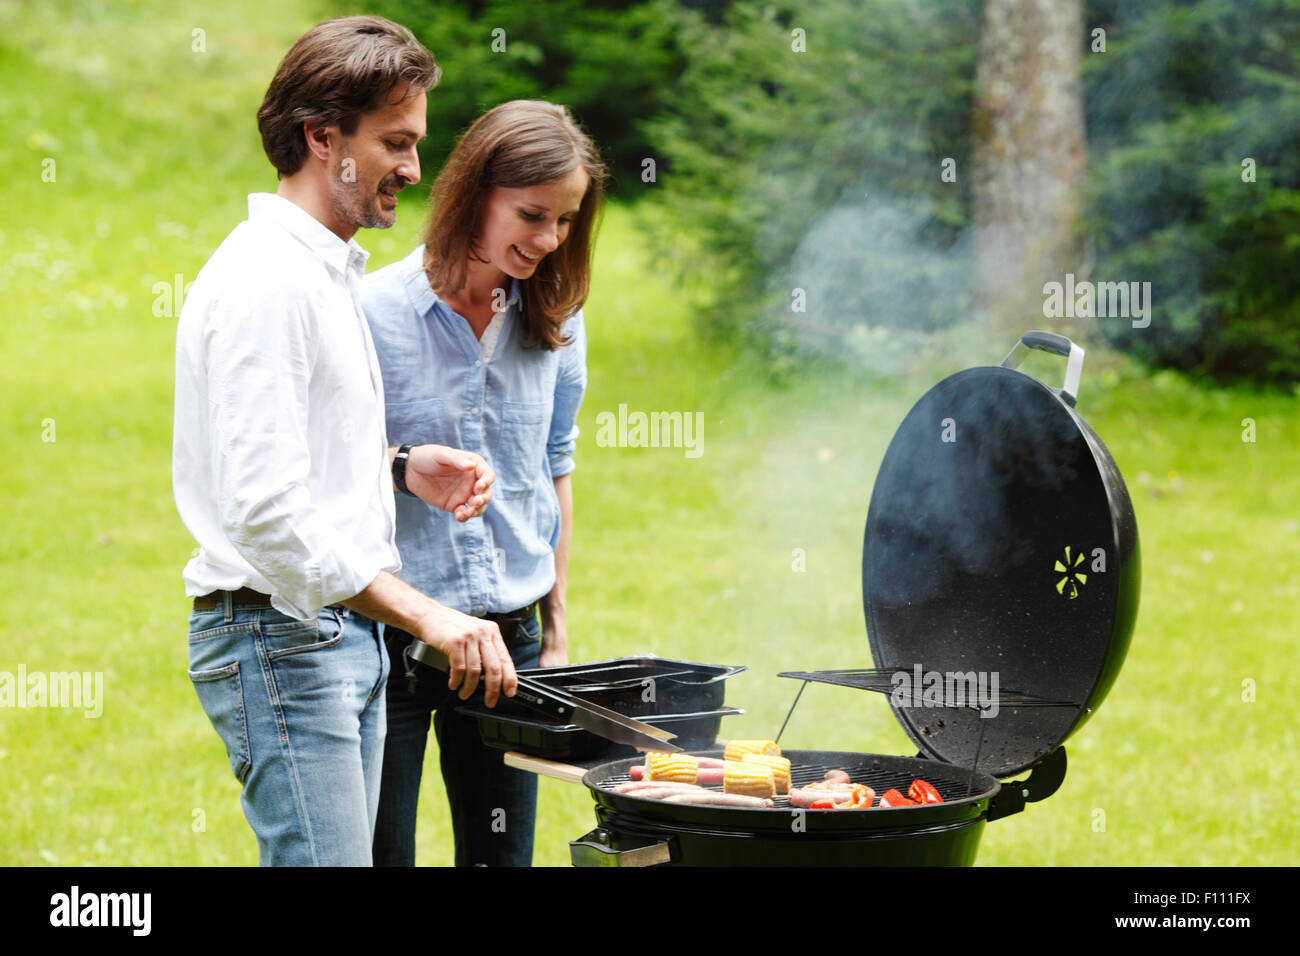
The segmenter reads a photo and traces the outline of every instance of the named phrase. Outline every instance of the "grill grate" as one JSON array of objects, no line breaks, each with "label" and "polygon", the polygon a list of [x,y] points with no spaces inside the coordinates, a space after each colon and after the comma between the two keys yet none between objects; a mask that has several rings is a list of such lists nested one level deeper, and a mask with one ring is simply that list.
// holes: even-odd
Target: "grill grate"
[{"label": "grill grate", "polygon": [[[911,676],[916,666],[912,668],[881,668],[828,670],[809,672],[782,672],[778,676],[810,682],[818,682],[850,687],[886,694],[898,698],[901,707],[924,706],[924,701],[914,700],[897,684],[895,675],[901,673]],[[1079,707],[1078,703],[1041,697],[1020,691],[999,689],[997,697],[1000,705],[1022,707]],[[979,710],[977,702],[970,701],[950,706]]]},{"label": "grill grate", "polygon": [[[866,668],[801,672],[782,672],[778,676],[801,680],[800,687],[775,739],[778,743],[804,691],[811,681],[849,687],[890,695],[892,700],[897,700],[903,688],[895,683],[895,675],[899,673],[909,674],[925,670],[914,664],[912,669],[888,668]],[[998,690],[998,704],[1019,707],[1062,707],[1077,708],[1081,706],[1073,702],[1044,698],[1014,690]],[[977,771],[985,737],[985,725],[980,721],[980,731],[969,769],[969,777],[963,788],[969,796],[975,789],[974,778]],[[908,693],[903,693],[899,704],[904,707],[929,706],[924,700],[917,701]],[[966,701],[959,705],[952,704],[953,709],[979,710],[978,701]],[[881,793],[874,784],[868,784]]]},{"label": "grill grate", "polygon": [[[875,791],[877,799],[889,789],[896,789],[905,795],[912,782],[919,776],[916,772],[892,770],[877,766],[822,762],[791,764],[791,787],[799,788],[822,781],[829,770],[836,769],[847,771],[852,782],[867,785]],[[984,791],[974,788],[966,774],[954,774],[952,768],[936,763],[931,771],[929,767],[922,778],[934,786],[946,802],[978,795]],[[624,771],[612,775],[597,786],[610,793],[620,784],[632,782],[628,772]],[[789,809],[788,799],[783,795],[773,798],[776,809]],[[722,793],[720,785],[705,788]],[[635,792],[621,796],[637,797]]]}]

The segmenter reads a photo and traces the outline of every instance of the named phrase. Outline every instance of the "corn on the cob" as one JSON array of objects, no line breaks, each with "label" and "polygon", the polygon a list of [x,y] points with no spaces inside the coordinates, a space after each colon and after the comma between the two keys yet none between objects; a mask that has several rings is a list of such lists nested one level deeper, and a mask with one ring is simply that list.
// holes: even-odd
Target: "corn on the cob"
[{"label": "corn on the cob", "polygon": [[698,760],[689,754],[671,754],[647,752],[644,776],[645,781],[665,781],[685,783],[695,783],[698,775]]},{"label": "corn on the cob", "polygon": [[789,759],[783,757],[763,754],[745,753],[741,763],[751,763],[765,766],[772,770],[777,795],[788,793],[790,787],[791,764]]},{"label": "corn on the cob", "polygon": [[725,761],[724,766],[724,793],[769,798],[774,797],[776,790],[772,768],[760,764],[738,761]]},{"label": "corn on the cob", "polygon": [[732,740],[727,743],[724,755],[725,760],[734,761],[741,761],[745,753],[753,753],[780,756],[781,752],[777,744],[769,740]]}]

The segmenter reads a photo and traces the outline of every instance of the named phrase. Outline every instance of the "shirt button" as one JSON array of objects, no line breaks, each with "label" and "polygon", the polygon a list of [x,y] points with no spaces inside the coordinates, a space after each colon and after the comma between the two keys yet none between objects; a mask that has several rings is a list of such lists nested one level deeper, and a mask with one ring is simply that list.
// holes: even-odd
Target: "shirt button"
[{"label": "shirt button", "polygon": [[476,614],[483,614],[486,608],[482,605],[478,605],[476,608]]},{"label": "shirt button", "polygon": [[477,416],[480,410],[476,407],[472,407],[474,408],[471,408],[471,414]]},{"label": "shirt button", "polygon": [[482,361],[477,359],[474,363],[475,368],[480,367],[481,367],[482,363]]}]

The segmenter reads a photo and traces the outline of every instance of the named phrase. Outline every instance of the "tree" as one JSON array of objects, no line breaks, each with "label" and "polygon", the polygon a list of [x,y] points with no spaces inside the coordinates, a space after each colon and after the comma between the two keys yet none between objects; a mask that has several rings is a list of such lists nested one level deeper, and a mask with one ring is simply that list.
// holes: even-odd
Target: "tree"
[{"label": "tree", "polygon": [[[974,202],[977,305],[994,327],[1009,337],[1042,321],[1043,284],[1073,269],[1079,258],[1075,228],[1082,203],[1085,166],[1083,108],[1079,73],[1083,36],[1082,0],[986,0],[980,39],[974,130]],[[1077,336],[1082,330],[1057,322],[1054,329]]]},{"label": "tree", "polygon": [[[816,4],[735,3],[718,23],[685,15],[679,34],[689,60],[663,118],[647,125],[654,146],[670,160],[652,191],[672,213],[656,246],[689,272],[704,278],[717,293],[718,305],[703,316],[705,331],[758,344],[778,369],[800,352],[872,360],[884,349],[904,350],[912,336],[946,326],[967,317],[970,256],[963,237],[969,222],[969,130],[978,4],[972,0],[900,3],[895,0],[825,0]],[[694,242],[686,247],[671,229],[680,222]]]},{"label": "tree", "polygon": [[1300,69],[1300,0],[1152,0],[1138,5],[1119,0],[1091,0],[1089,28],[1105,30],[1107,52],[1087,55],[1084,74],[1091,163],[1085,230],[1096,249],[1096,273],[1106,279],[1151,282],[1153,305],[1149,325],[1103,320],[1101,329],[1112,343],[1151,363],[1225,381],[1240,379],[1280,384],[1300,382]]}]

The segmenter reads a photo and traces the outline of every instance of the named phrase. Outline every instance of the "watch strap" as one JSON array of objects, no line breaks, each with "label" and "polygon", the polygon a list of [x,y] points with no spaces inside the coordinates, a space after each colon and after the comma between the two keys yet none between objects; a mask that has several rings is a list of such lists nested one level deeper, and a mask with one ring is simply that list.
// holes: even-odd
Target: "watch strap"
[{"label": "watch strap", "polygon": [[397,452],[392,465],[392,474],[395,487],[399,492],[410,497],[418,497],[409,490],[406,481],[406,467],[410,452],[414,446],[410,444],[402,444]]}]

